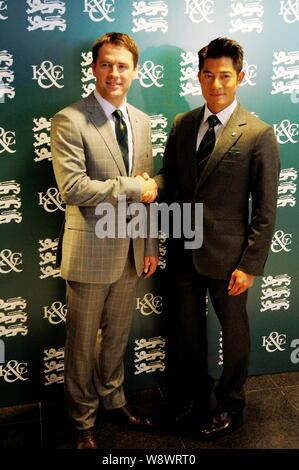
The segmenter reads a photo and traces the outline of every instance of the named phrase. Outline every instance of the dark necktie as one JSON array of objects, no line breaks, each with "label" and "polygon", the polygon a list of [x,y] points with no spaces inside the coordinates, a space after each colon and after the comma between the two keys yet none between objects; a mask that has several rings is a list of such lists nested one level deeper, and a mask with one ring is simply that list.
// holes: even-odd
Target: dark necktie
[{"label": "dark necktie", "polygon": [[118,144],[122,154],[127,173],[129,173],[129,168],[128,147],[128,138],[127,127],[123,118],[123,115],[121,111],[122,110],[116,109],[113,113],[116,119],[115,126],[115,131]]},{"label": "dark necktie", "polygon": [[209,127],[204,135],[202,140],[198,148],[196,156],[197,160],[198,177],[200,177],[212,151],[213,151],[215,144],[215,132],[214,127],[221,122],[216,115],[210,115],[208,118]]}]

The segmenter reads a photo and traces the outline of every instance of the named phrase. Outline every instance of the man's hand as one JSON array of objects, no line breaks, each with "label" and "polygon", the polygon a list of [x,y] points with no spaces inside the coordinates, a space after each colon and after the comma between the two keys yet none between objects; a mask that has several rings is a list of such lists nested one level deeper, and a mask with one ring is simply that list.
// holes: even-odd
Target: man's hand
[{"label": "man's hand", "polygon": [[228,290],[229,290],[228,294],[236,296],[244,292],[253,285],[254,279],[254,275],[250,274],[248,274],[240,270],[236,269],[232,274],[229,283]]},{"label": "man's hand", "polygon": [[144,265],[143,274],[143,278],[147,278],[151,276],[155,271],[157,267],[159,259],[158,256],[146,256],[144,259]]},{"label": "man's hand", "polygon": [[141,202],[146,203],[150,203],[154,202],[157,196],[158,192],[158,188],[156,183],[154,179],[150,178],[148,174],[145,172],[140,175],[135,176],[141,184],[141,188],[142,196]]}]

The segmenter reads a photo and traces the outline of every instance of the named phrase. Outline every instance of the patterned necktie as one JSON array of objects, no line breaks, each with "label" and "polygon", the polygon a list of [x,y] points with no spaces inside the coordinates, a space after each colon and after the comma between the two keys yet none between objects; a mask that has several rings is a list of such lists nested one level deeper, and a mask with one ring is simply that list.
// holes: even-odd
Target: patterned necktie
[{"label": "patterned necktie", "polygon": [[116,109],[113,113],[116,119],[115,126],[115,131],[118,144],[122,154],[127,173],[129,173],[129,169],[128,146],[128,138],[127,127],[125,121],[124,122],[122,111],[118,109]]},{"label": "patterned necktie", "polygon": [[198,178],[200,177],[212,151],[213,151],[215,144],[215,132],[214,127],[221,122],[216,115],[210,115],[208,118],[209,127],[204,136],[198,148],[196,156],[197,160]]}]

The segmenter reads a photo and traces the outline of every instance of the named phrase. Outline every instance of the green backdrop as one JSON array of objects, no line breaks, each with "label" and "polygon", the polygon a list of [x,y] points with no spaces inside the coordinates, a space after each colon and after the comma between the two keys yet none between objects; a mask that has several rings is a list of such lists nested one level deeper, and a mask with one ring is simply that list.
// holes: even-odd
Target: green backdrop
[{"label": "green backdrop", "polygon": [[[64,296],[64,283],[55,267],[57,239],[64,214],[52,169],[49,134],[51,116],[65,106],[89,94],[95,85],[90,68],[90,47],[96,38],[108,31],[127,32],[137,41],[141,52],[138,77],[129,93],[129,101],[150,115],[152,121],[155,170],[161,167],[166,138],[175,114],[194,108],[203,102],[197,79],[197,51],[215,37],[224,36],[235,38],[244,48],[246,77],[237,94],[245,107],[273,126],[280,146],[282,167],[279,189],[277,223],[264,277],[258,278],[250,292],[248,307],[252,334],[252,354],[250,374],[258,374],[298,370],[299,356],[299,341],[297,272],[298,235],[297,186],[299,126],[298,108],[299,98],[299,57],[298,42],[299,0],[258,0],[254,2],[225,0],[167,0],[145,1],[110,0],[1,0],[0,6],[0,254],[0,406],[37,401],[53,395],[62,388],[66,308]],[[126,387],[133,389],[155,387],[165,375],[168,320],[165,316],[162,286],[165,278],[165,240],[161,235],[159,268],[154,279],[140,281],[135,313],[126,358]],[[208,304],[211,373],[218,378],[222,363],[221,331],[212,309]]]}]

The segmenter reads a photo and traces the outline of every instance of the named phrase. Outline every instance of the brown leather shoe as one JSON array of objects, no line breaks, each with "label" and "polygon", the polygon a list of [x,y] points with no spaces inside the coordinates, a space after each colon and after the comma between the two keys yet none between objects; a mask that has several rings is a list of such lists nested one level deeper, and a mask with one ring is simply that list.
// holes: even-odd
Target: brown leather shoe
[{"label": "brown leather shoe", "polygon": [[75,442],[74,445],[75,449],[96,449],[100,448],[96,440],[94,429],[93,427],[90,428],[82,430],[76,430]]},{"label": "brown leather shoe", "polygon": [[140,430],[144,431],[153,429],[153,425],[148,418],[143,418],[134,414],[126,404],[123,407],[115,409],[107,410],[105,411],[109,421],[117,424],[124,425],[132,429],[136,430]]}]

